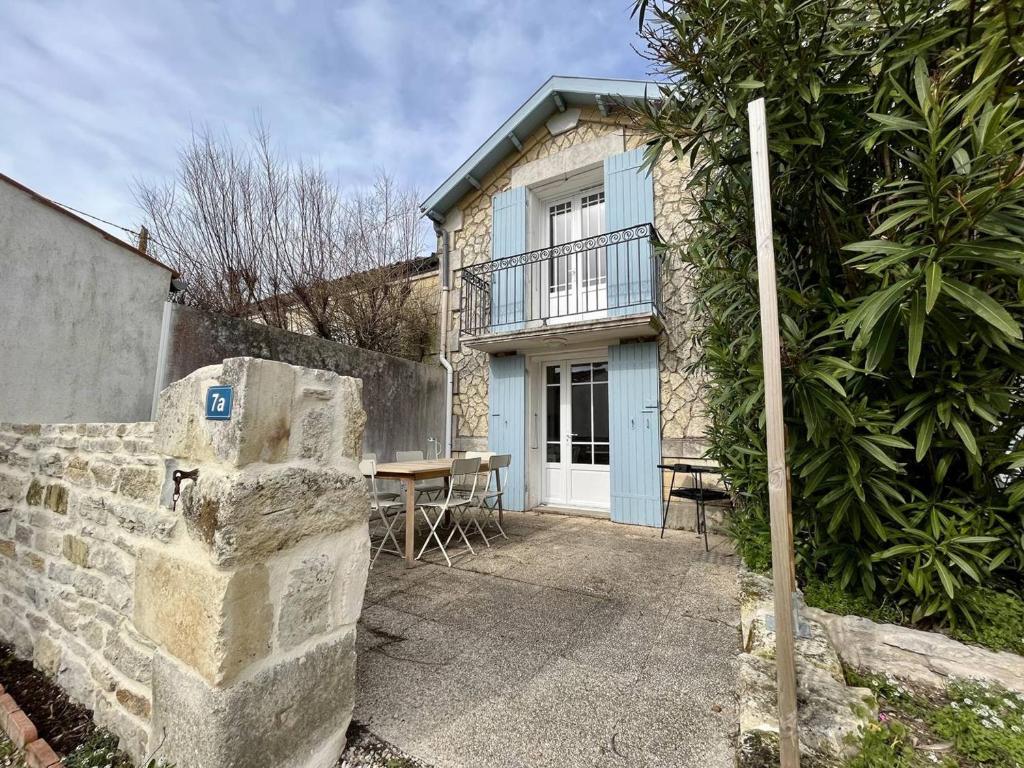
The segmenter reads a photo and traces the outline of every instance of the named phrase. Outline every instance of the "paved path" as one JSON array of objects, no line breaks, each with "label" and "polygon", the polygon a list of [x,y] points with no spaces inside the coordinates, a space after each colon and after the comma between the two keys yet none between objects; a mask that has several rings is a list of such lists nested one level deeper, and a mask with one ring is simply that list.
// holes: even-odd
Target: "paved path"
[{"label": "paved path", "polygon": [[735,674],[739,640],[737,561],[724,539],[714,539],[710,555],[692,532],[670,531],[659,541],[658,531],[585,518],[525,513],[506,515],[509,541],[500,540],[481,554],[456,558],[454,569],[428,564],[406,570],[397,558],[382,555],[370,577],[358,637],[358,682],[355,718],[373,733],[418,759],[441,768],[573,768],[577,766],[655,766],[721,768],[734,765],[733,745],[736,731]]}]

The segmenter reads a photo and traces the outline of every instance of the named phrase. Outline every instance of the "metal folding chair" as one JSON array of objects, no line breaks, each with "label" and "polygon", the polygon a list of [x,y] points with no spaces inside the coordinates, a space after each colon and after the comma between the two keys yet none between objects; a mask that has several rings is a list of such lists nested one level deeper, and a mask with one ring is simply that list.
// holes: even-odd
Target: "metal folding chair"
[{"label": "metal folding chair", "polygon": [[486,543],[487,538],[482,528],[491,525],[496,527],[499,534],[504,538],[508,538],[502,527],[503,517],[503,469],[506,474],[511,462],[511,454],[491,454],[488,460],[490,470],[487,482],[478,499],[478,506],[484,518],[483,527],[478,524],[477,526]]},{"label": "metal folding chair", "polygon": [[[480,464],[480,458],[464,458],[453,460],[447,494],[443,501],[429,501],[418,506],[426,521],[429,529],[427,536],[416,559],[421,559],[433,539],[436,542],[450,568],[451,562],[445,547],[458,532],[471,554],[475,553],[462,524],[466,510],[475,503],[477,480]],[[448,536],[443,543],[438,533],[438,528],[449,513],[452,529]]]},{"label": "metal folding chair", "polygon": [[[444,492],[444,484],[435,480],[420,480],[415,483],[416,495],[417,504],[421,498],[426,498],[430,500],[437,500]],[[396,451],[396,462],[403,462],[424,461],[424,451]]]},{"label": "metal folding chair", "polygon": [[[377,490],[376,463],[374,459],[365,459],[359,463],[360,472],[368,479],[370,494],[370,500],[371,520],[374,512],[385,530],[377,543],[376,550],[371,558],[370,568],[372,569],[381,552],[386,552],[400,557],[404,554],[394,534],[394,527],[405,508],[404,502],[389,494],[382,494]],[[393,545],[393,549],[386,548],[389,538]],[[371,535],[371,551],[375,543]]]}]

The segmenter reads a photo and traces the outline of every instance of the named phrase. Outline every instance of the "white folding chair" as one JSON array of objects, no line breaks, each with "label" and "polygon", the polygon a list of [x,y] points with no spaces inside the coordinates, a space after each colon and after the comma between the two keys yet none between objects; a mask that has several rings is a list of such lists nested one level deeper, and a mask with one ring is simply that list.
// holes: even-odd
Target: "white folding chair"
[{"label": "white folding chair", "polygon": [[[452,563],[445,548],[457,532],[471,553],[476,554],[462,526],[463,514],[475,503],[477,480],[480,464],[480,458],[464,458],[453,460],[447,494],[443,501],[431,501],[420,504],[419,508],[427,522],[430,530],[416,559],[420,559],[433,539],[436,542],[450,568]],[[437,529],[448,513],[453,527],[446,541],[442,542]]]},{"label": "white folding chair", "polygon": [[[423,497],[430,500],[437,500],[444,493],[444,487],[443,483],[436,480],[421,480],[415,482],[416,496],[416,500],[417,504]],[[420,461],[424,460],[424,455],[423,451],[396,451],[396,462],[407,462]]]},{"label": "white folding chair", "polygon": [[[511,462],[511,454],[491,454],[488,460],[490,470],[486,485],[479,495],[478,507],[484,519],[483,526],[494,525],[502,538],[508,538],[501,524],[503,516],[503,491],[504,487],[502,470],[506,475]],[[478,524],[481,534],[487,540],[482,527]]]},{"label": "white folding chair", "polygon": [[[370,494],[370,501],[371,521],[374,512],[379,521],[383,526],[384,532],[378,542],[370,564],[371,570],[382,551],[402,557],[403,553],[394,534],[394,527],[405,508],[404,502],[393,497],[387,498],[390,494],[382,494],[378,492],[376,474],[376,462],[372,459],[365,459],[359,463],[360,472],[368,479]],[[389,538],[393,545],[393,549],[386,548]],[[374,544],[371,535],[371,550]]]},{"label": "white folding chair", "polygon": [[[399,498],[401,495],[401,491],[393,491],[387,490],[388,486],[393,486],[396,481],[385,481],[377,481],[377,497],[390,500]],[[377,457],[375,453],[371,452],[367,452],[363,454],[363,459],[377,462]]]}]

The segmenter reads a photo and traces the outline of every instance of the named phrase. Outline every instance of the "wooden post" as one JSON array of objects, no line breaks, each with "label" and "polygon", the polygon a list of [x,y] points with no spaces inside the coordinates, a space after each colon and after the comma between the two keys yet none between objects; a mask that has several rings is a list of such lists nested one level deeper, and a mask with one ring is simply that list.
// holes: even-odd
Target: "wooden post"
[{"label": "wooden post", "polygon": [[786,462],[777,292],[773,242],[766,120],[764,98],[748,103],[759,289],[767,435],[767,448],[776,646],[776,655],[781,768],[798,768],[800,762],[796,694],[793,597],[794,587],[792,526]]}]

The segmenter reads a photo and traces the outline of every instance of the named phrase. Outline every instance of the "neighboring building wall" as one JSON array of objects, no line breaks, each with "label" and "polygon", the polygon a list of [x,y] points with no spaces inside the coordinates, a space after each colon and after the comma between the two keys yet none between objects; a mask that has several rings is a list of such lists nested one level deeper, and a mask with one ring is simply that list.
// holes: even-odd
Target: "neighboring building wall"
[{"label": "neighboring building wall", "polygon": [[341,344],[316,337],[293,333],[176,304],[168,304],[168,334],[165,346],[160,384],[162,388],[204,366],[218,363],[229,357],[249,356],[327,370],[363,379],[363,404],[368,420],[363,449],[385,460],[392,460],[396,450],[431,450],[430,437],[444,443],[445,373],[439,366],[423,364]]},{"label": "neighboring building wall", "polygon": [[[0,637],[50,676],[119,740],[140,767],[151,754],[181,768],[309,768],[334,764],[342,750],[354,702],[356,629],[369,563],[366,485],[356,466],[364,425],[359,382],[330,373],[254,359],[235,359],[199,371],[163,392],[158,423],[26,425],[0,424]],[[229,422],[203,418],[204,393],[209,385],[233,385],[235,402]],[[172,472],[198,469],[198,480],[185,482],[174,510]]]},{"label": "neighboring building wall", "polygon": [[59,210],[27,190],[0,177],[0,420],[30,422],[139,420],[150,417],[160,337],[162,306],[168,292],[171,272],[82,221]]},{"label": "neighboring building wall", "polygon": [[[632,128],[627,115],[603,117],[596,108],[583,109],[576,127],[554,136],[543,126],[524,142],[524,151],[510,156],[482,181],[482,190],[466,195],[448,219],[458,223],[452,229],[452,269],[483,262],[491,258],[491,196],[510,188],[514,169],[541,158],[551,158],[581,145],[616,136],[621,137],[618,152],[643,145],[646,137]],[[675,253],[669,253],[663,275],[663,292],[667,329],[659,339],[663,448],[664,457],[692,456],[701,452],[704,422],[698,398],[698,382],[684,371],[691,359],[693,338],[687,318],[690,310],[684,267]],[[488,427],[487,355],[459,345],[458,293],[463,284],[456,274],[452,281],[453,291],[451,332],[448,342],[457,384],[452,406],[455,420],[454,442],[456,450],[486,448]],[[671,160],[666,154],[654,169],[655,225],[665,242],[678,243],[686,233],[689,205],[684,186],[687,165]]]}]

